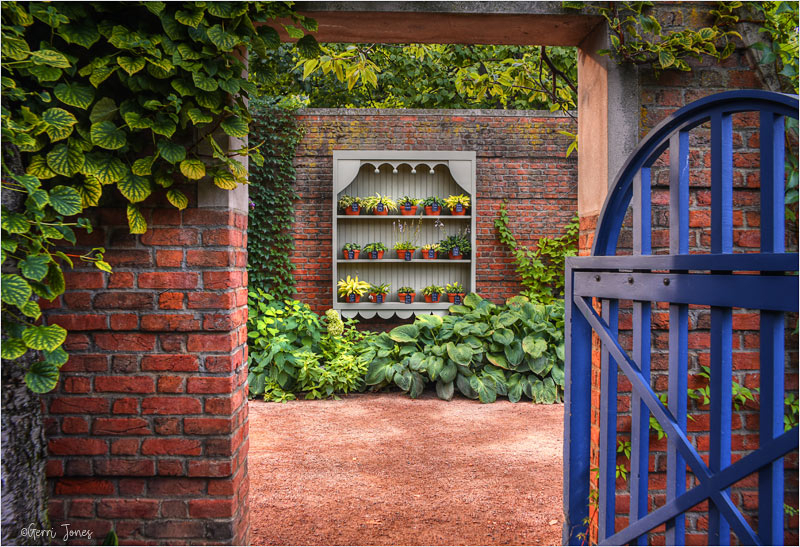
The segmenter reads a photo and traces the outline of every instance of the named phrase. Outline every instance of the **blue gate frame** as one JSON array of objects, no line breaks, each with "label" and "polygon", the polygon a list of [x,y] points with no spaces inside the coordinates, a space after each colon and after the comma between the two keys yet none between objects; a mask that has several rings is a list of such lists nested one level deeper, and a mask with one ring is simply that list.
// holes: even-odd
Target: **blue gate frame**
[{"label": "blue gate frame", "polygon": [[[590,503],[590,455],[592,331],[601,339],[601,378],[599,467],[598,540],[600,545],[647,544],[647,531],[665,523],[667,544],[684,544],[685,511],[709,499],[709,545],[727,544],[731,529],[743,544],[783,544],[783,456],[798,448],[798,427],[784,433],[784,312],[798,310],[798,277],[787,273],[798,271],[798,254],[784,252],[784,118],[798,116],[798,97],[756,90],[719,93],[692,103],[658,124],[636,148],[620,172],[600,214],[591,256],[566,259],[566,367],[564,457],[564,543],[573,545],[586,543]],[[760,310],[760,399],[759,448],[731,465],[732,306]],[[760,113],[761,252],[733,254],[733,155],[731,114],[752,111]],[[710,437],[709,466],[704,462],[687,437],[688,304],[711,306],[710,388]],[[689,254],[689,130],[708,121],[711,126],[711,254]],[[630,513],[628,527],[615,531],[615,486],[618,370],[625,374],[632,384],[631,402]],[[663,406],[650,385],[650,302],[669,302],[668,407]],[[651,166],[669,148],[669,255],[651,255]],[[654,416],[668,436],[666,504],[648,514],[649,417]],[[753,530],[730,499],[728,487],[753,472],[758,472],[758,531]],[[618,299],[632,300],[632,355],[628,354],[617,341]],[[633,256],[614,256],[623,219],[633,201]],[[687,464],[699,483],[686,492],[685,472]],[[602,302],[600,315],[592,306],[593,297]]]}]

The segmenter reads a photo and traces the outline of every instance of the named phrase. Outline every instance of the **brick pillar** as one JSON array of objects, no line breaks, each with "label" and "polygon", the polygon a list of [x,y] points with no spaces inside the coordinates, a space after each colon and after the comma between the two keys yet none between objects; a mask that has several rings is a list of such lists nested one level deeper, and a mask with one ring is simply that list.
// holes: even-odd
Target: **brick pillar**
[{"label": "brick pillar", "polygon": [[79,265],[67,275],[67,292],[49,307],[48,322],[62,325],[71,331],[66,344],[71,354],[56,390],[44,400],[49,451],[50,515],[56,535],[63,538],[64,522],[73,530],[92,530],[94,544],[113,527],[124,544],[243,544],[247,542],[248,514],[246,359],[247,280],[246,265],[246,211],[219,200],[210,207],[197,206],[211,201],[203,197],[204,191],[190,193],[190,207],[181,212],[150,198],[144,211],[150,228],[142,236],[129,235],[124,209],[100,209],[95,225],[100,227],[79,241],[80,248],[105,247],[114,271],[110,275]]}]

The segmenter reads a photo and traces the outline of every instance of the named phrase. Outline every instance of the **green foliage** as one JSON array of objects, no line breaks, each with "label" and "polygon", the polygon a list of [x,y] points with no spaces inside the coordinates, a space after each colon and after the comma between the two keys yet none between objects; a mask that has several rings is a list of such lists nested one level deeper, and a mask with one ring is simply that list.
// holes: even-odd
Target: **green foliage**
[{"label": "green foliage", "polygon": [[535,250],[519,245],[509,227],[509,221],[506,204],[504,203],[494,224],[498,231],[499,240],[508,247],[514,258],[517,272],[521,278],[521,283],[524,288],[522,294],[534,300],[548,303],[564,296],[564,272],[565,258],[577,254],[577,248],[579,224],[577,215],[567,224],[565,234],[557,238],[540,237]]},{"label": "green foliage", "polygon": [[[294,300],[280,300],[259,289],[249,293],[249,374],[248,378],[250,397],[263,396],[265,400],[280,402],[294,399],[298,393],[304,393],[307,399],[326,398],[361,389],[366,371],[366,363],[357,359],[352,348],[364,335],[355,329],[353,319],[345,325],[334,310],[328,310],[324,321],[306,305]],[[323,322],[327,320],[327,330]]]},{"label": "green foliage", "polygon": [[800,8],[796,2],[780,1],[771,2],[753,2],[749,4],[763,19],[760,31],[766,39],[750,46],[762,53],[759,64],[772,65],[781,80],[783,92],[798,94],[799,89],[798,82],[798,75],[800,71],[798,55],[798,15]]},{"label": "green foliage", "polygon": [[504,305],[496,305],[475,294],[468,294],[463,305],[451,306],[448,316],[421,315],[412,323],[365,339],[358,347],[359,358],[369,364],[365,383],[378,389],[394,384],[413,398],[420,397],[427,382],[436,382],[437,395],[444,400],[451,400],[456,388],[464,395],[485,403],[493,402],[499,394],[516,403],[524,396],[541,403],[554,403],[562,400],[564,381],[563,303],[556,303],[548,305],[533,303],[524,297],[513,297]]},{"label": "green foliage", "polygon": [[258,143],[265,159],[262,165],[250,165],[251,184],[250,189],[250,217],[248,225],[248,272],[250,287],[260,289],[282,298],[288,298],[294,291],[293,267],[288,256],[294,248],[294,239],[289,229],[294,217],[293,201],[298,197],[294,189],[295,173],[293,162],[296,148],[303,136],[302,131],[291,112],[268,107],[259,99],[250,103],[256,121],[251,126],[251,142]]},{"label": "green foliage", "polygon": [[785,408],[784,419],[784,428],[786,432],[798,425],[798,416],[800,412],[800,399],[793,393],[785,394],[784,404]]}]

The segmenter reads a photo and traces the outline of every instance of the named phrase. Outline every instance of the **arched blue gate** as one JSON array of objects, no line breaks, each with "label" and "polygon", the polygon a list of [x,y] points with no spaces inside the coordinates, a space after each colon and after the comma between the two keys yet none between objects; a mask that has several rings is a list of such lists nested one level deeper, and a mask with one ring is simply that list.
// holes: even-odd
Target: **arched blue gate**
[{"label": "arched blue gate", "polygon": [[[798,255],[784,252],[784,117],[797,117],[798,97],[760,91],[734,91],[707,97],[684,107],[658,125],[636,148],[619,174],[600,215],[591,256],[566,259],[566,375],[564,457],[564,541],[569,544],[584,544],[590,505],[591,340],[593,331],[601,340],[601,377],[599,475],[598,518],[599,544],[647,544],[647,532],[665,523],[668,544],[684,544],[685,511],[709,499],[709,544],[726,544],[732,530],[743,544],[781,544],[783,540],[783,456],[798,448],[798,427],[784,433],[784,311],[798,311],[798,276],[785,274],[798,270]],[[731,465],[732,306],[760,310],[760,413],[759,448]],[[761,252],[733,254],[733,154],[731,114],[752,111],[760,113]],[[711,307],[710,390],[710,446],[707,466],[687,437],[688,304]],[[689,254],[689,130],[709,121],[711,128],[711,254]],[[615,483],[618,370],[625,374],[632,384],[631,417],[630,517],[628,527],[615,531]],[[650,384],[650,302],[669,302],[668,406],[662,405]],[[669,255],[651,255],[651,166],[669,148]],[[649,417],[654,416],[668,436],[666,504],[648,514]],[[732,501],[727,488],[756,471],[759,485],[758,531],[752,529]],[[632,300],[632,355],[623,350],[617,338],[618,299]],[[614,256],[623,220],[633,199],[633,256]],[[697,485],[686,492],[686,465],[696,475]],[[603,302],[601,315],[592,306],[593,296]]]}]

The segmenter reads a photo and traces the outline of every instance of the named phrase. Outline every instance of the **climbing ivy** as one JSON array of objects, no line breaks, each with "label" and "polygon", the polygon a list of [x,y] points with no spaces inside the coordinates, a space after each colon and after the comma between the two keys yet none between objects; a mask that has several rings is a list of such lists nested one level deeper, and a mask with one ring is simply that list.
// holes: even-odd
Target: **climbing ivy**
[{"label": "climbing ivy", "polygon": [[[32,351],[43,357],[27,369],[26,382],[33,391],[47,392],[57,384],[59,368],[68,357],[61,347],[67,333],[62,327],[37,325],[41,312],[32,295],[51,300],[65,290],[62,268],[75,258],[92,261],[99,269],[110,270],[99,248],[81,257],[53,249],[61,240],[76,243],[74,227],[90,229],[88,220],[74,217],[106,196],[125,198],[130,233],[143,234],[148,227],[138,205],[156,191],[164,192],[171,205],[182,210],[189,200],[176,186],[208,178],[221,188],[230,189],[247,180],[247,170],[235,157],[247,152],[256,166],[264,160],[255,148],[229,150],[228,139],[248,137],[247,95],[256,89],[246,78],[242,53],[249,48],[264,52],[279,45],[279,34],[272,26],[256,24],[280,17],[315,31],[313,22],[293,13],[289,3],[191,2],[2,2],[2,114],[3,150],[2,267],[3,359],[18,359]],[[304,47],[312,48],[317,43],[300,29],[286,23],[284,29]]]},{"label": "climbing ivy", "polygon": [[250,140],[258,144],[265,159],[263,165],[251,167],[250,206],[250,217],[248,227],[248,278],[251,289],[261,289],[279,298],[288,298],[294,293],[294,279],[289,255],[294,247],[294,239],[289,229],[294,217],[293,201],[298,197],[294,189],[295,173],[293,162],[296,148],[303,136],[302,130],[298,125],[292,111],[269,107],[266,102],[259,99],[250,104],[255,122],[251,126]]}]

